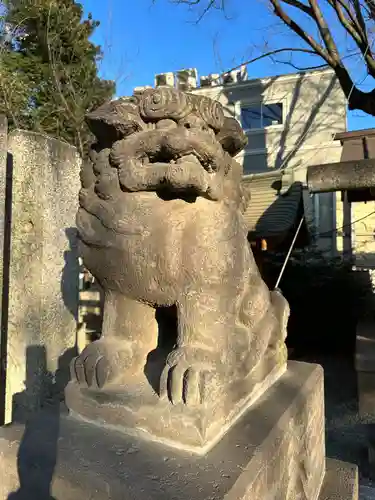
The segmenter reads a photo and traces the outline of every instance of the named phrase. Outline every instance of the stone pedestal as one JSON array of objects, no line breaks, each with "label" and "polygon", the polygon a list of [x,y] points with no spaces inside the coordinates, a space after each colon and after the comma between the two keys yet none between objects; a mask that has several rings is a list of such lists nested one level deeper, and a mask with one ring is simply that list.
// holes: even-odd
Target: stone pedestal
[{"label": "stone pedestal", "polygon": [[375,439],[374,424],[375,412],[375,319],[370,313],[369,316],[361,321],[357,326],[356,339],[356,351],[355,366],[357,374],[358,409],[360,416],[368,422],[367,428],[368,440],[368,459],[370,467],[371,478],[375,478]]},{"label": "stone pedestal", "polygon": [[51,495],[57,499],[72,500],[87,498],[94,500],[189,500],[193,499],[258,500],[335,500],[358,500],[358,480],[356,467],[336,462],[326,462],[324,436],[323,371],[319,365],[291,362],[285,374],[259,398],[216,445],[203,456],[182,451],[151,441],[93,425],[78,419],[52,411],[43,414],[23,427],[14,425],[0,430],[0,498],[7,498],[10,492],[15,492],[14,499],[21,498],[23,493],[28,492],[27,498],[41,499]]},{"label": "stone pedestal", "polygon": [[359,412],[361,416],[375,416],[375,319],[371,315],[358,323],[356,337],[356,352],[355,365],[357,373],[358,387],[358,392]]},{"label": "stone pedestal", "polygon": [[375,424],[370,422],[367,426],[368,446],[368,454],[369,470],[369,474],[372,480],[374,480],[375,478]]},{"label": "stone pedestal", "polygon": [[[179,449],[203,455],[207,453],[251,406],[286,370],[286,363],[280,361],[280,356],[271,355],[266,357],[259,367],[241,380],[235,380],[223,391],[218,390],[206,403],[196,406],[188,406],[182,403],[172,405],[168,399],[159,397],[158,380],[154,381],[143,373],[138,377],[131,378],[126,385],[112,386],[105,391],[86,387],[73,380],[68,385],[65,391],[66,403],[72,415],[87,422],[105,428],[116,429],[133,436],[155,441]],[[159,356],[149,369],[150,373],[160,373],[163,367],[157,367],[164,359]]]}]

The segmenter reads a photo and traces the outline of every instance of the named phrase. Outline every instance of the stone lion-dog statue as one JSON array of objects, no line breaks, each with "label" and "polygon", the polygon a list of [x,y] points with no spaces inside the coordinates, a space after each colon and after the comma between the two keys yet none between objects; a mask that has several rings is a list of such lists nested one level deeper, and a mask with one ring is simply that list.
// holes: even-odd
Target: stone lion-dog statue
[{"label": "stone lion-dog statue", "polygon": [[285,338],[289,311],[287,302],[279,291],[270,291],[261,278],[247,239],[247,229],[243,217],[248,201],[241,188],[242,166],[233,158],[247,145],[247,139],[236,119],[224,116],[222,104],[205,96],[183,92],[171,87],[162,86],[137,92],[131,97],[120,98],[102,106],[87,116],[87,123],[96,139],[82,168],[77,222],[80,252],[84,264],[103,288],[105,298],[101,339],[88,344],[72,364],[73,382],[83,387],[102,392],[143,377],[149,354],[157,348],[159,332],[156,310],[167,308],[176,310],[176,332],[170,331],[171,348],[160,371],[158,397],[176,405],[197,406],[222,393],[234,382],[265,377],[264,359],[271,360],[272,367],[286,364]]}]

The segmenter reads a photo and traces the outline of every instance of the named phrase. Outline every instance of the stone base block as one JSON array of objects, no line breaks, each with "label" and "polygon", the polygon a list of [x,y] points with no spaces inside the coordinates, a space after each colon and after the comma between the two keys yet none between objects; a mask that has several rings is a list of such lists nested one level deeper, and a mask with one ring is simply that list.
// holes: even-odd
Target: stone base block
[{"label": "stone base block", "polygon": [[[233,381],[226,387],[214,384],[207,401],[202,405],[190,407],[180,403],[172,406],[167,398],[160,398],[158,384],[160,377],[150,382],[150,377],[143,374],[130,380],[126,386],[110,386],[105,391],[84,387],[73,381],[69,383],[65,391],[66,403],[70,410],[71,415],[86,422],[122,432],[135,437],[141,437],[173,447],[202,455],[206,454],[225,434],[235,423],[285,372],[287,368],[286,357],[286,349],[284,343],[277,352],[271,351],[247,377]],[[149,373],[161,373],[164,364],[159,366],[160,359],[156,359],[155,366],[149,369]]]},{"label": "stone base block", "polygon": [[375,370],[375,318],[371,316],[362,319],[357,325],[356,338],[356,343],[355,366],[357,371],[362,372],[374,372]]},{"label": "stone base block", "polygon": [[319,500],[359,500],[358,474],[358,467],[355,465],[333,459],[326,459],[326,472],[324,482],[319,496]]},{"label": "stone base block", "polygon": [[367,426],[368,448],[369,475],[373,481],[375,478],[375,424],[373,423],[368,423]]},{"label": "stone base block", "polygon": [[368,371],[357,371],[358,404],[359,412],[360,416],[364,417],[375,416],[375,371],[370,372]]},{"label": "stone base block", "polygon": [[[325,472],[323,396],[323,369],[318,365],[290,362],[287,371],[228,432],[219,443],[204,456],[184,452],[150,441],[94,426],[66,415],[46,411],[24,426],[14,424],[0,429],[0,498],[8,498],[9,492],[16,492],[8,500],[27,499],[44,500],[52,496],[57,500],[80,500],[85,497],[94,500],[204,500],[266,500],[357,500],[353,493],[357,487],[356,468],[348,475],[348,466],[330,462],[323,487]],[[343,490],[342,481],[350,476],[349,487]]]},{"label": "stone base block", "polygon": [[357,373],[359,414],[364,417],[369,416],[375,416],[375,319],[371,316],[363,319],[358,323],[356,337],[356,346],[355,365]]}]

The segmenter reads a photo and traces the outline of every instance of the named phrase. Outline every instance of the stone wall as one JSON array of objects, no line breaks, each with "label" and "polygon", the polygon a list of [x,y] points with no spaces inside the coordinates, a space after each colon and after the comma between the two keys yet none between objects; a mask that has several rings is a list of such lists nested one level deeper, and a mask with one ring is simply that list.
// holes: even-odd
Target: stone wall
[{"label": "stone wall", "polygon": [[[1,210],[0,215],[1,238],[5,240],[4,251],[0,253],[2,261],[0,268],[4,269],[1,348],[3,356],[5,387],[3,397],[2,420],[8,423],[26,411],[39,406],[61,388],[67,375],[69,361],[75,353],[78,306],[78,262],[76,240],[75,218],[78,200],[80,159],[75,149],[67,144],[40,134],[19,130],[10,133],[0,148],[0,160],[2,164],[0,179]],[[3,190],[6,175],[6,197]]]},{"label": "stone wall", "polygon": [[[6,169],[7,163],[7,134],[8,128],[6,116],[0,115],[0,201],[0,253],[1,257],[4,247],[4,236],[5,220],[4,216],[5,204]],[[6,341],[6,331],[3,324],[3,310],[5,305],[3,299],[3,291],[4,287],[3,280],[3,271],[4,265],[3,260],[0,263],[0,423],[4,422],[5,410],[5,405],[6,363],[6,352],[7,348]]]}]

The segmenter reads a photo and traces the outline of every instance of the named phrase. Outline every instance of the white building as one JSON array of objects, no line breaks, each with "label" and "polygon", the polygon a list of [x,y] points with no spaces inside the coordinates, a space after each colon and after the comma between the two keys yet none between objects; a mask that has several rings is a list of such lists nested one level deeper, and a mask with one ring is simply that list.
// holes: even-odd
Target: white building
[{"label": "white building", "polygon": [[227,116],[233,116],[240,122],[248,137],[248,146],[237,157],[244,169],[244,183],[252,192],[252,199],[247,216],[250,232],[259,237],[268,239],[281,231],[292,231],[296,224],[296,218],[301,209],[296,187],[300,187],[300,195],[308,224],[315,234],[319,235],[319,246],[333,255],[336,251],[336,196],[332,194],[308,195],[306,189],[306,170],[309,165],[340,161],[342,146],[340,141],[334,140],[336,134],[347,131],[347,110],[346,99],[332,69],[324,69],[257,79],[247,79],[247,68],[243,67],[222,77],[216,74],[201,77],[199,86],[196,69],[181,70],[175,73],[164,73],[155,77],[155,85],[170,85],[201,95],[205,95],[221,102]]}]

